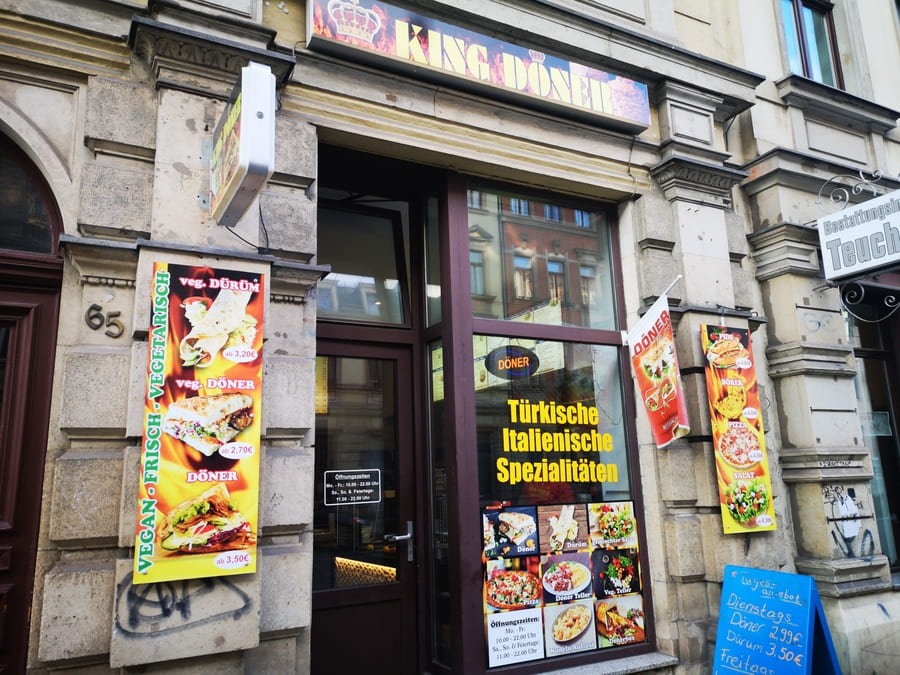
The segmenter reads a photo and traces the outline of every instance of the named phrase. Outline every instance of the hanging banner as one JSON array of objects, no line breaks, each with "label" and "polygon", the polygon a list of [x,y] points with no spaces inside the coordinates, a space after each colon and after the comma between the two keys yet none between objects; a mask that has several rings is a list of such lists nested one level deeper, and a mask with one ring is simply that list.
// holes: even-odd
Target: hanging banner
[{"label": "hanging banner", "polygon": [[641,398],[648,416],[657,448],[665,447],[677,438],[687,435],[690,429],[668,306],[667,296],[663,293],[641,318],[626,338]]},{"label": "hanging banner", "polygon": [[722,326],[700,325],[703,352],[707,360],[705,368],[724,534],[772,530],[776,529],[770,477],[760,405],[758,386],[748,330]]},{"label": "hanging banner", "polygon": [[256,572],[259,470],[264,279],[262,274],[160,263],[154,264],[146,389],[133,580],[135,584]]}]

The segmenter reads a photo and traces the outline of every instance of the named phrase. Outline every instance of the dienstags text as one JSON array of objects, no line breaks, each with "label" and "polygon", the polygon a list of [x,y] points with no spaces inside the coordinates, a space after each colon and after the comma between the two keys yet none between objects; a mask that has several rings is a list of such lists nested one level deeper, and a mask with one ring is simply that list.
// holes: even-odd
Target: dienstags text
[{"label": "dienstags text", "polygon": [[[618,482],[618,468],[616,464],[597,461],[598,454],[611,452],[614,448],[613,434],[598,431],[599,415],[597,408],[579,402],[572,404],[559,404],[555,402],[534,402],[524,399],[511,399],[507,401],[510,425],[501,429],[503,455],[496,459],[496,475],[498,482],[511,484],[555,482],[586,483]],[[530,457],[508,456],[509,453],[531,453]],[[535,458],[533,453],[542,453],[549,456]]]},{"label": "dienstags text", "polygon": [[141,480],[144,495],[141,499],[137,535],[137,571],[145,575],[154,564],[157,499],[154,498],[158,481],[160,453],[162,417],[161,413],[153,411],[160,406],[156,401],[163,393],[168,335],[167,331],[169,311],[169,288],[170,276],[167,270],[157,270],[154,279],[151,325],[149,343],[149,367],[147,397],[150,407],[145,417]]}]

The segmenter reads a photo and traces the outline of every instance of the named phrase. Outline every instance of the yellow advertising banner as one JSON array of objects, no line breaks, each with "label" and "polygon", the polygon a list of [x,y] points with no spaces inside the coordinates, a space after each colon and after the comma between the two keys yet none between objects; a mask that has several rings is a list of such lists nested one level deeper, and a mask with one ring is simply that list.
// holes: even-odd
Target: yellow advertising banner
[{"label": "yellow advertising banner", "polygon": [[154,264],[139,490],[133,580],[135,584],[256,572],[256,536],[258,525],[262,347],[265,287],[262,274],[158,262]]},{"label": "yellow advertising banner", "polygon": [[748,330],[722,326],[700,325],[701,343],[706,360],[705,371],[717,472],[723,526],[725,534],[772,530],[776,528],[769,466],[767,458],[757,379]]}]

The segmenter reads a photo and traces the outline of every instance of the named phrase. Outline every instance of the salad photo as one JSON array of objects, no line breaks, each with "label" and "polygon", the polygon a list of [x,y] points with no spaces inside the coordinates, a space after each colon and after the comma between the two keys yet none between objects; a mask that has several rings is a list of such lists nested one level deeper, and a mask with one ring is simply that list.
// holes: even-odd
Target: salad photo
[{"label": "salad photo", "polygon": [[617,545],[636,545],[636,523],[633,511],[632,502],[609,502],[607,503],[597,503],[589,505],[591,544],[595,547],[603,547]]},{"label": "salad photo", "polygon": [[767,487],[761,478],[757,477],[748,480],[736,480],[726,488],[724,504],[732,518],[737,522],[743,525],[751,525],[755,518],[761,514],[765,513],[769,505],[769,499]]},{"label": "salad photo", "polygon": [[592,556],[592,563],[595,581],[594,586],[597,597],[611,597],[638,592],[641,588],[639,563],[637,548],[621,549],[595,550]]}]

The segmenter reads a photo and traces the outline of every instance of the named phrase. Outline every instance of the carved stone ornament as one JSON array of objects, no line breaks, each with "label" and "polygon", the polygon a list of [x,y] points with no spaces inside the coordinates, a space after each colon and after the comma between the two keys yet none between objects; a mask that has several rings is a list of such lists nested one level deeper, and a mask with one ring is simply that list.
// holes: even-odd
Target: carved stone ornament
[{"label": "carved stone ornament", "polygon": [[156,80],[157,87],[165,86],[203,95],[225,98],[229,95],[243,68],[251,61],[269,66],[276,79],[276,86],[282,87],[289,78],[295,62],[293,58],[268,49],[263,49],[216,36],[210,33],[203,33],[137,16],[132,21],[129,37],[129,45],[137,56],[148,64]]},{"label": "carved stone ornament", "polygon": [[658,184],[669,201],[680,199],[725,207],[731,204],[731,189],[749,175],[742,171],[683,157],[673,157],[665,160],[651,169],[651,174]]}]

